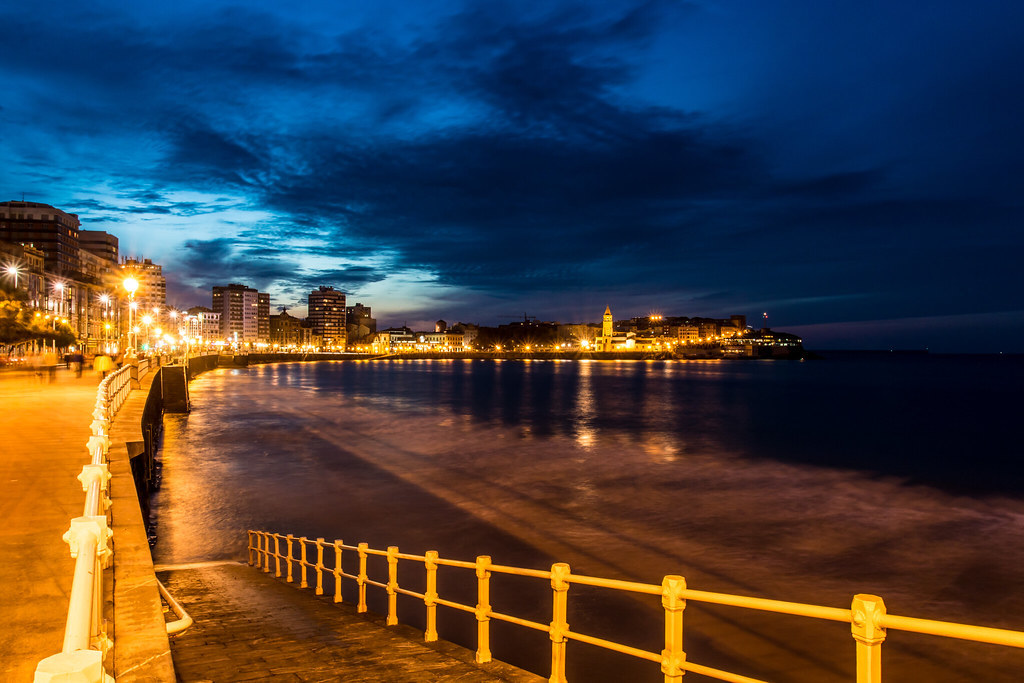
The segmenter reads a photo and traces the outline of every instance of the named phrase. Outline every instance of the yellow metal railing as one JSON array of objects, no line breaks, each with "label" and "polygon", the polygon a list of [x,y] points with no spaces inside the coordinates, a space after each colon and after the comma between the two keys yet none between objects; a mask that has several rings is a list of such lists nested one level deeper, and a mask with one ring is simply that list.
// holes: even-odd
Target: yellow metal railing
[{"label": "yellow metal railing", "polygon": [[[385,589],[388,600],[387,625],[397,624],[397,594],[422,600],[426,610],[425,641],[437,641],[436,610],[438,605],[473,614],[477,621],[477,663],[491,661],[489,623],[493,619],[548,633],[551,643],[551,683],[565,683],[566,644],[570,639],[660,664],[666,683],[681,683],[684,672],[692,672],[720,680],[741,683],[764,683],[755,679],[688,661],[682,645],[683,615],[687,600],[848,623],[855,642],[857,683],[879,683],[881,679],[881,646],[889,629],[1024,648],[1024,632],[886,614],[883,599],[867,594],[854,595],[850,609],[828,607],[688,589],[683,576],[667,575],[659,585],[572,574],[568,564],[556,563],[547,571],[492,564],[490,556],[480,556],[473,562],[440,558],[435,550],[421,555],[402,553],[393,545],[384,550],[370,549],[366,543],[354,545],[262,531],[248,532],[248,564],[293,583],[298,569],[300,589],[309,587],[308,572],[315,572],[315,595],[323,595],[325,573],[334,577],[334,602],[342,603],[342,579],[356,580],[358,591],[357,612],[366,612],[366,586]],[[664,612],[665,648],[660,652],[652,652],[570,630],[567,620],[568,589],[575,584],[661,597]],[[489,578],[494,573],[548,580],[552,590],[552,622],[545,624],[495,611],[490,604]],[[437,592],[437,570],[440,565],[474,571],[477,579],[477,605],[468,605],[441,598]],[[401,588],[396,577],[399,559],[423,564],[427,576],[424,593]],[[388,572],[387,582],[371,580],[367,572],[368,556],[386,557]],[[358,575],[342,571],[342,551],[355,551],[358,556]],[[307,548],[315,548],[316,562],[309,559]],[[334,554],[331,564],[324,563],[325,554]]]}]

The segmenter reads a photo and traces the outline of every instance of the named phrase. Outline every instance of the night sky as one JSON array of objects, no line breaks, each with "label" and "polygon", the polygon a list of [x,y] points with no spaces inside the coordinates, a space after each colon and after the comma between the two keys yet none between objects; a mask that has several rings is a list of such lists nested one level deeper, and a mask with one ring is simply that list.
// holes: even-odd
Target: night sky
[{"label": "night sky", "polygon": [[332,284],[373,309],[382,327],[445,320],[497,324],[527,313],[543,320],[596,321],[609,303],[617,318],[648,314],[723,316],[745,313],[755,324],[765,311],[773,328],[799,333],[812,348],[929,348],[934,351],[1024,351],[1024,38],[1024,2],[743,1],[538,3],[375,0],[361,3],[179,0],[155,8],[132,2],[4,4],[0,61],[0,199],[40,201],[80,214],[85,227],[115,233],[123,255],[151,258],[165,267],[171,305],[209,305],[211,285],[239,282],[256,287],[301,316],[309,289]]}]

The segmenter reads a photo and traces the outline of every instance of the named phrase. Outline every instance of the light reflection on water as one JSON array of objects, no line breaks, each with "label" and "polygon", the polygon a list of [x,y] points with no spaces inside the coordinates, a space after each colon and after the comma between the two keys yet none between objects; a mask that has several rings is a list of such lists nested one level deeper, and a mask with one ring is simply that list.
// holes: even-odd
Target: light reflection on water
[{"label": "light reflection on water", "polygon": [[[542,567],[554,560],[570,561],[575,571],[658,583],[663,574],[684,573],[692,587],[843,606],[856,591],[883,594],[892,612],[1022,628],[1024,609],[1024,514],[1015,464],[993,456],[1012,444],[1013,402],[1021,367],[954,360],[923,365],[914,359],[905,363],[845,360],[808,363],[399,362],[282,364],[208,373],[192,384],[193,413],[165,418],[164,487],[157,502],[160,563],[242,556],[243,529],[253,527],[400,547],[466,559],[489,553],[497,562]],[[806,680],[830,680],[848,668],[849,633],[826,636],[826,648]],[[782,656],[752,665],[745,674],[797,680]],[[923,665],[915,653],[891,649],[886,665],[919,674]],[[698,637],[692,642],[702,660],[733,659]],[[709,634],[732,622],[711,613],[695,620]],[[928,671],[927,680],[962,680],[965,670]],[[998,660],[986,680],[999,680],[1006,670]],[[905,484],[907,478],[947,488]],[[964,443],[975,449],[965,464]]]}]

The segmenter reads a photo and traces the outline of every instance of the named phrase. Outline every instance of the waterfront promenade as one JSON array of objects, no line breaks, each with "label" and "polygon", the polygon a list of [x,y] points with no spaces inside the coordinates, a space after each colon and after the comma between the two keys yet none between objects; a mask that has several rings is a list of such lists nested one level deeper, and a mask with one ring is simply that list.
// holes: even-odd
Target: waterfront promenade
[{"label": "waterfront promenade", "polygon": [[[349,681],[537,681],[542,679],[499,662],[477,666],[470,651],[448,643],[423,644],[421,634],[406,626],[384,627],[381,619],[315,599],[244,565],[173,571],[164,575],[172,592],[197,621],[194,627],[168,644],[156,591],[151,559],[129,469],[125,442],[141,439],[139,423],[154,373],[149,373],[121,409],[112,425],[110,458],[114,546],[113,587],[107,582],[106,593],[114,595],[114,610],[106,615],[115,647],[105,666],[120,681],[344,680]],[[74,567],[64,536],[72,518],[81,515],[85,496],[77,477],[90,458],[86,448],[99,377],[88,371],[78,377],[61,367],[53,376],[27,371],[0,372],[0,476],[7,485],[0,507],[6,522],[0,537],[0,612],[6,619],[0,637],[0,671],[3,680],[30,681],[39,661],[61,651]],[[171,669],[172,651],[177,672]]]},{"label": "waterfront promenade", "polygon": [[86,371],[80,378],[60,367],[51,380],[45,373],[41,377],[30,371],[5,371],[0,374],[0,476],[5,492],[0,498],[0,516],[5,521],[0,530],[0,612],[4,617],[4,628],[0,630],[0,673],[3,680],[29,681],[40,659],[61,651],[74,565],[67,544],[61,540],[73,517],[81,516],[85,495],[76,477],[90,458],[86,448],[98,381],[97,375]]}]

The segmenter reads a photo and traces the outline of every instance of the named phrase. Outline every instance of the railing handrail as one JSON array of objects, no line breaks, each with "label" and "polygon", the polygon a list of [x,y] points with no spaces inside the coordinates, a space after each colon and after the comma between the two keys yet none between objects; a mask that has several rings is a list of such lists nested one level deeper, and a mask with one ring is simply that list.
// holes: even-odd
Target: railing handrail
[{"label": "railing handrail", "polygon": [[[690,601],[849,623],[856,646],[858,683],[881,682],[880,651],[888,629],[1024,648],[1024,632],[887,614],[881,597],[858,593],[848,609],[689,589],[683,576],[668,575],[660,585],[572,574],[568,564],[555,563],[549,571],[492,564],[489,557],[481,556],[474,562],[439,557],[435,550],[420,555],[401,552],[394,545],[385,550],[370,548],[365,542],[355,545],[263,531],[248,530],[248,563],[270,573],[272,562],[275,576],[281,577],[284,562],[286,581],[294,582],[293,563],[300,573],[300,588],[308,587],[307,570],[316,572],[316,595],[323,595],[323,577],[326,572],[334,577],[334,602],[341,602],[341,579],[355,580],[358,585],[358,612],[366,612],[366,586],[382,587],[388,594],[387,624],[398,624],[396,596],[400,594],[423,600],[427,613],[425,641],[437,640],[436,605],[476,614],[478,626],[477,662],[490,662],[488,621],[494,619],[549,633],[552,644],[551,681],[565,682],[565,641],[575,640],[660,664],[667,682],[680,683],[685,670],[728,682],[759,683],[755,679],[688,661],[682,647],[682,611]],[[665,650],[652,652],[569,630],[566,620],[567,592],[573,584],[659,596],[665,611]],[[553,620],[546,624],[495,611],[489,603],[489,578],[492,572],[548,580],[553,590]],[[475,606],[441,598],[436,591],[436,567],[443,566],[474,570],[478,581],[478,602]],[[397,579],[397,565],[400,560],[423,564],[427,573],[425,593],[400,588]],[[368,578],[366,559],[371,555],[388,559],[388,579],[386,583]],[[356,551],[359,559],[359,573],[355,575],[342,571],[342,551]],[[334,550],[333,565],[324,564],[325,550]],[[315,548],[316,562],[307,559],[307,546]],[[297,542],[300,555],[296,556],[292,550]]]},{"label": "railing handrail", "polygon": [[82,516],[72,519],[69,530],[63,538],[69,544],[72,558],[76,560],[61,653],[45,658],[37,665],[35,683],[66,679],[73,674],[90,681],[113,681],[103,668],[103,661],[112,644],[106,632],[103,617],[103,570],[110,565],[112,554],[109,544],[112,533],[108,526],[106,512],[110,505],[109,490],[110,475],[107,462],[110,423],[131,391],[131,366],[126,365],[101,379],[98,385],[91,429],[92,434],[86,445],[91,458],[78,477],[86,494]]}]

